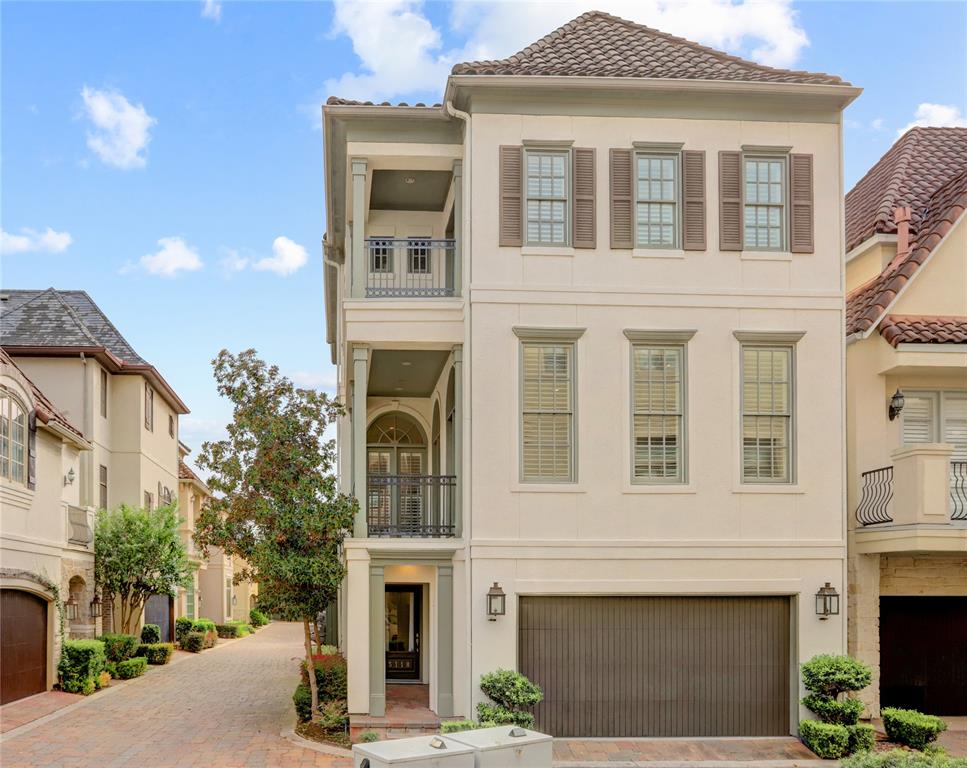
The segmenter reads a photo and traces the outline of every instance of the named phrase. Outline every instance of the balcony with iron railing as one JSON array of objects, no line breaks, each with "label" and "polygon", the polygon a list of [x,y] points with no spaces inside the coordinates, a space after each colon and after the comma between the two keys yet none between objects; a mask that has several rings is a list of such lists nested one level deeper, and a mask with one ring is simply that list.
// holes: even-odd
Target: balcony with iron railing
[{"label": "balcony with iron railing", "polygon": [[67,541],[70,546],[91,549],[94,541],[92,512],[84,508],[72,506],[67,506]]},{"label": "balcony with iron railing", "polygon": [[367,479],[367,528],[369,537],[418,538],[422,537],[435,538],[453,537],[457,534],[456,515],[456,475],[392,475],[370,474]]},{"label": "balcony with iron railing", "polygon": [[366,298],[421,298],[452,297],[458,295],[455,267],[455,243],[454,239],[404,238],[389,238],[367,237],[365,241],[366,275],[365,292]]}]

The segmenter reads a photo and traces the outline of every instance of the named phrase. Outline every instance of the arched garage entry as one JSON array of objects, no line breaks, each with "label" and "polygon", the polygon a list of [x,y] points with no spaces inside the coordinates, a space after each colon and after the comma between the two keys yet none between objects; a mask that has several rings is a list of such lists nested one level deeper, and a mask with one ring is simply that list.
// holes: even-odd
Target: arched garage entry
[{"label": "arched garage entry", "polygon": [[48,601],[36,594],[25,590],[0,588],[0,614],[3,618],[0,628],[0,704],[5,704],[47,690],[48,630],[47,626],[48,610]]}]

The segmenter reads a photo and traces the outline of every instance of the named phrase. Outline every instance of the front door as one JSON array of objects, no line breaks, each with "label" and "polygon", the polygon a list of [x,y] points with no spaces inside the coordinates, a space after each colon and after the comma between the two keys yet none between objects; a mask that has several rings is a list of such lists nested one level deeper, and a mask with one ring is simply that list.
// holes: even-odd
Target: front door
[{"label": "front door", "polygon": [[422,585],[385,585],[385,625],[386,681],[419,681],[421,677],[420,653],[421,643]]}]

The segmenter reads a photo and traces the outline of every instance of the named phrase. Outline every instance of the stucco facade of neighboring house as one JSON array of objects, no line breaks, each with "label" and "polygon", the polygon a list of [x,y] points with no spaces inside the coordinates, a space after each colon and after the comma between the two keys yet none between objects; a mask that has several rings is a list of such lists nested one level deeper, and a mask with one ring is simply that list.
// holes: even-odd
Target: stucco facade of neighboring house
[{"label": "stucco facade of neighboring house", "polygon": [[[178,484],[178,418],[189,410],[153,365],[140,357],[86,292],[51,289],[41,290],[3,290],[0,294],[0,344],[20,368],[44,391],[58,409],[79,428],[93,446],[79,457],[75,483],[81,507],[106,508],[122,504],[153,507],[176,500]],[[147,607],[145,622],[173,624],[173,606],[169,596],[156,596]],[[111,604],[104,607],[104,626],[113,627]]]},{"label": "stucco facade of neighboring house", "polygon": [[0,608],[3,618],[0,628],[0,703],[7,703],[48,689],[56,682],[56,667],[63,638],[91,637],[100,632],[99,611],[90,604],[94,601],[93,508],[83,503],[77,478],[82,455],[91,451],[92,445],[7,354],[0,350]]},{"label": "stucco facade of neighboring house", "polygon": [[200,575],[207,567],[207,560],[200,549],[195,545],[193,537],[197,516],[210,494],[209,489],[193,470],[184,462],[190,451],[189,447],[180,442],[179,447],[180,458],[179,463],[178,501],[179,513],[182,520],[180,532],[194,570],[191,585],[186,588],[179,588],[175,603],[175,617],[186,617],[193,620],[204,617],[201,611],[202,600]]},{"label": "stucco facade of neighboring house", "polygon": [[481,675],[499,667],[519,669],[544,687],[537,726],[558,736],[767,735],[794,733],[801,714],[798,664],[817,653],[846,651],[845,614],[817,616],[815,594],[826,583],[845,595],[842,110],[860,91],[834,76],[770,69],[594,11],[504,61],[458,64],[448,79],[444,106],[375,105],[331,97],[323,110],[327,189],[326,278],[327,331],[346,415],[338,425],[341,486],[361,503],[353,537],[344,545],[348,571],[339,602],[339,642],[349,660],[349,712],[378,717],[393,707],[394,682],[425,684],[429,706],[439,716],[475,715]]},{"label": "stucco facade of neighboring house", "polygon": [[849,586],[849,651],[874,668],[874,684],[861,694],[873,716],[884,706],[901,706],[944,715],[967,715],[967,661],[961,640],[967,636],[967,218],[967,128],[916,128],[908,131],[847,195],[847,358]]}]

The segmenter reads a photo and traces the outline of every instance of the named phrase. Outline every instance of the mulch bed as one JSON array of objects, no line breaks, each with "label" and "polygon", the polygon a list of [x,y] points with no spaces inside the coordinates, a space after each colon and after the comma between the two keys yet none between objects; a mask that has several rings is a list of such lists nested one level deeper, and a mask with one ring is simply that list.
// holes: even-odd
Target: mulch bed
[{"label": "mulch bed", "polygon": [[352,743],[347,732],[340,730],[325,729],[317,723],[308,722],[298,723],[295,727],[295,732],[299,735],[307,739],[336,746],[347,749],[352,748]]}]

